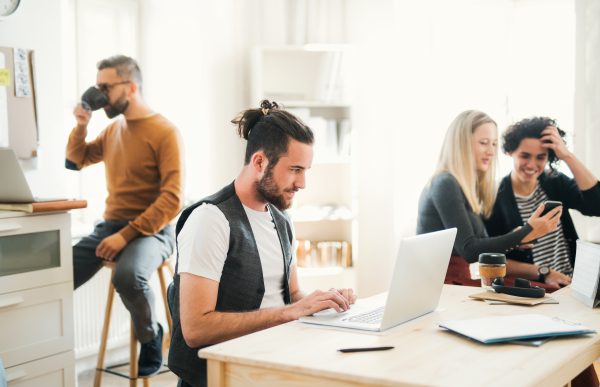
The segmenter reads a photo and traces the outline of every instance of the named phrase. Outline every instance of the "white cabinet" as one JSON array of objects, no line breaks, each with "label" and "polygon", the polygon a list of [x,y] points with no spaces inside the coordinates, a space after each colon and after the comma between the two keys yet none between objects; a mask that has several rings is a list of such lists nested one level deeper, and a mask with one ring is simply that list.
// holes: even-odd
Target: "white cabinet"
[{"label": "white cabinet", "polygon": [[9,387],[42,386],[75,386],[74,353],[72,254],[70,231],[70,213],[30,214],[11,212],[0,212],[0,328],[0,354],[6,370]]},{"label": "white cabinet", "polygon": [[0,230],[0,294],[6,293],[64,282],[72,281],[73,272],[72,263],[72,250],[70,232],[70,213],[57,213],[42,215],[33,215],[17,217],[12,217],[4,211],[0,213]]},{"label": "white cabinet", "polygon": [[75,387],[74,350],[63,353],[9,368],[6,369],[7,382],[7,387]]}]

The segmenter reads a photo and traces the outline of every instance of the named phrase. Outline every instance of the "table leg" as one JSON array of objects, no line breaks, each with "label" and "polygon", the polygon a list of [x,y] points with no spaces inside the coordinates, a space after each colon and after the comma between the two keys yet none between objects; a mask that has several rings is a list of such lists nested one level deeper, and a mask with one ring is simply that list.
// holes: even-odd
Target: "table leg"
[{"label": "table leg", "polygon": [[208,359],[207,362],[207,375],[208,387],[225,387],[225,363],[220,361]]}]

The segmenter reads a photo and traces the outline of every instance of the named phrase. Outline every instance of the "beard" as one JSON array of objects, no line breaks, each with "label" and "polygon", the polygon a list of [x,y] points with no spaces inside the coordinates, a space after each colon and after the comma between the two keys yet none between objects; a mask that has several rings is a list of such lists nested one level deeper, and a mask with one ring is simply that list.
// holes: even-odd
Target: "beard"
[{"label": "beard", "polygon": [[283,211],[289,209],[292,205],[292,199],[286,197],[285,192],[295,192],[299,189],[280,189],[273,180],[272,169],[267,169],[265,175],[259,180],[254,183],[254,187],[256,198],[262,202],[267,202],[273,204],[278,210]]},{"label": "beard", "polygon": [[121,114],[128,108],[129,102],[124,92],[119,99],[112,104],[109,104],[106,106],[104,108],[105,113],[109,119],[116,117]]}]

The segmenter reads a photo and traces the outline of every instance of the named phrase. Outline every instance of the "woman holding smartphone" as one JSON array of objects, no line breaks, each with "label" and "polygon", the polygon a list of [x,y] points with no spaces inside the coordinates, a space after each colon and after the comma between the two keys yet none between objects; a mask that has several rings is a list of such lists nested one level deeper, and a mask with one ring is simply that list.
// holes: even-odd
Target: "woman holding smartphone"
[{"label": "woman holding smartphone", "polygon": [[[495,170],[497,162],[497,125],[486,113],[469,110],[458,115],[450,125],[446,134],[435,172],[421,194],[418,209],[417,233],[421,234],[454,227],[458,230],[446,283],[472,284],[467,264],[476,262],[480,253],[506,253],[530,241],[540,238],[555,229],[558,223],[556,216],[561,216],[561,208],[556,208],[546,215],[541,217],[542,208],[532,213],[527,221],[492,237],[488,237],[483,220],[491,215],[496,196],[495,177]],[[448,277],[457,277],[450,281]]]},{"label": "woman holding smartphone", "polygon": [[[567,148],[564,140],[565,132],[558,128],[554,120],[546,117],[536,117],[529,119],[525,119],[509,127],[503,135],[503,149],[514,161],[513,170],[501,182],[491,216],[485,220],[486,229],[491,237],[502,235],[525,222],[536,208],[546,201],[557,201],[562,203],[563,208],[556,229],[537,239],[531,249],[518,249],[507,252],[507,276],[525,278],[556,286],[570,285],[574,266],[576,242],[578,237],[568,209],[574,209],[588,216],[600,216],[600,182]],[[573,174],[573,179],[555,170],[560,159],[566,162]]]}]

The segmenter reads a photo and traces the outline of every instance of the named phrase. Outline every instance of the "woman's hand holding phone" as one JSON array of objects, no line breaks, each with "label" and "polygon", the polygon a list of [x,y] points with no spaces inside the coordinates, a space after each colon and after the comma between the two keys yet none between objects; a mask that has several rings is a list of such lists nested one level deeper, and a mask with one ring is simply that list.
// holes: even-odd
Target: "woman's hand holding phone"
[{"label": "woman's hand holding phone", "polygon": [[555,208],[560,207],[562,207],[562,202],[558,201],[546,201],[542,204],[544,205],[544,209],[541,215],[542,217],[546,215]]},{"label": "woman's hand holding phone", "polygon": [[533,240],[541,237],[556,229],[562,213],[562,206],[559,206],[553,209],[545,215],[541,216],[545,208],[543,203],[532,215],[528,221],[534,230],[528,234],[522,241],[523,244],[527,243]]}]

